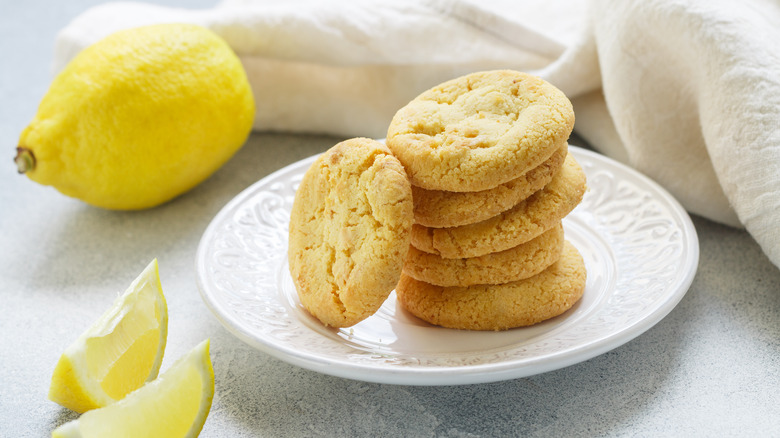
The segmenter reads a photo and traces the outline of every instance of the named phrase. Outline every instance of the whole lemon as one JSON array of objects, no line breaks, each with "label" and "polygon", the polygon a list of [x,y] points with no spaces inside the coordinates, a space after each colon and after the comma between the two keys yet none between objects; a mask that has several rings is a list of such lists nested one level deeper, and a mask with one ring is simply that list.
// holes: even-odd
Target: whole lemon
[{"label": "whole lemon", "polygon": [[144,209],[161,204],[193,188],[222,166],[245,142],[253,124],[255,106],[252,92],[242,65],[227,43],[208,29],[191,24],[164,24],[141,27],[117,32],[84,49],[55,78],[43,99],[33,120],[21,133],[15,161],[20,172],[39,183],[52,186],[63,193],[99,207],[122,210]]}]

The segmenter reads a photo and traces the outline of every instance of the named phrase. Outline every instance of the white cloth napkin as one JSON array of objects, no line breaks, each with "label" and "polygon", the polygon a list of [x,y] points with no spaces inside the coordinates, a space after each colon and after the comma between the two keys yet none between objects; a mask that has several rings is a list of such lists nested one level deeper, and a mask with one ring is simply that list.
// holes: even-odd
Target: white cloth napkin
[{"label": "white cloth napkin", "polygon": [[635,168],[659,182],[691,212],[728,225],[746,227],[775,265],[780,266],[780,17],[780,3],[770,0],[597,0],[453,1],[425,0],[300,0],[281,2],[257,0],[228,0],[209,10],[172,9],[141,3],[108,3],[86,11],[60,32],[55,45],[54,70],[60,70],[77,52],[107,34],[123,28],[162,22],[189,22],[206,26],[222,36],[240,56],[249,76],[257,102],[256,129],[383,137],[394,112],[423,90],[441,82],[469,72],[499,68],[515,69],[537,74],[561,88],[573,101],[577,120],[574,130],[601,152]]}]

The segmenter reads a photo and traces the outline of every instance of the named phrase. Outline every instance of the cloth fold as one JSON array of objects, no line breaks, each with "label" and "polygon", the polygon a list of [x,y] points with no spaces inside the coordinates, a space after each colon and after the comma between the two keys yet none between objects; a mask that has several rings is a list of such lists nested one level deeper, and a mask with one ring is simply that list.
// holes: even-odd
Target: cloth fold
[{"label": "cloth fold", "polygon": [[54,70],[58,71],[84,47],[119,29],[162,22],[190,22],[208,27],[223,37],[242,59],[257,101],[256,129],[358,136],[384,137],[392,115],[421,91],[441,82],[473,71],[508,68],[539,75],[557,86],[572,99],[576,115],[575,131],[601,152],[639,170],[664,186],[690,212],[730,226],[744,226],[776,266],[780,266],[780,81],[780,3],[770,0],[717,1],[675,0],[545,0],[509,1],[428,0],[312,1],[227,0],[208,10],[173,9],[142,3],[108,3],[85,11],[61,31],[55,43]]}]

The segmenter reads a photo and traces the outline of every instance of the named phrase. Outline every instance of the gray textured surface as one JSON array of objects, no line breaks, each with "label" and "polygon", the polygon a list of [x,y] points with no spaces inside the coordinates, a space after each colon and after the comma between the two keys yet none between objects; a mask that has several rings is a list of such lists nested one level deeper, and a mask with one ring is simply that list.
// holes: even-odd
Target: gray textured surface
[{"label": "gray textured surface", "polygon": [[[331,146],[337,138],[256,133],[235,158],[210,179],[190,193],[162,207],[137,213],[117,213],[94,209],[17,175],[11,159],[20,130],[30,121],[51,77],[48,69],[55,32],[94,1],[49,2],[38,0],[21,3],[4,1],[0,7],[0,131],[6,159],[0,159],[0,343],[3,371],[0,375],[0,437],[39,437],[76,415],[45,399],[52,370],[61,351],[91,323],[154,257],[158,257],[170,315],[169,339],[163,370],[202,339],[211,337],[217,392],[202,437],[296,436],[714,436],[780,436],[780,274],[746,233],[694,217],[701,247],[700,268],[691,288],[676,309],[658,325],[628,344],[581,364],[537,376],[500,383],[454,387],[410,387],[363,383],[326,376],[280,362],[241,343],[222,328],[200,299],[195,283],[194,258],[199,238],[217,211],[242,189],[272,171]],[[209,6],[213,1],[188,2],[188,6]]]}]

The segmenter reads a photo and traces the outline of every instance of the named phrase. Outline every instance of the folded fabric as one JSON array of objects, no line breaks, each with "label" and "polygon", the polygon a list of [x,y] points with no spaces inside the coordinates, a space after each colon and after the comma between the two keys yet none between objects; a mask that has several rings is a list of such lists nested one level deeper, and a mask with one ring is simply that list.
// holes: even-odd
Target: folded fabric
[{"label": "folded fabric", "polygon": [[57,72],[82,48],[119,29],[161,22],[188,22],[206,26],[222,36],[241,57],[257,100],[256,129],[384,138],[392,114],[420,92],[436,84],[473,71],[506,68],[535,73],[556,85],[572,99],[577,119],[575,131],[599,151],[633,167],[660,183],[691,212],[731,226],[745,226],[776,266],[780,266],[780,92],[780,4],[770,0],[718,0],[706,2],[691,0],[571,0],[481,1],[451,0],[294,1],[230,0],[206,10],[175,9],[140,3],[108,3],[86,11],[60,32],[55,45],[54,68]]}]

